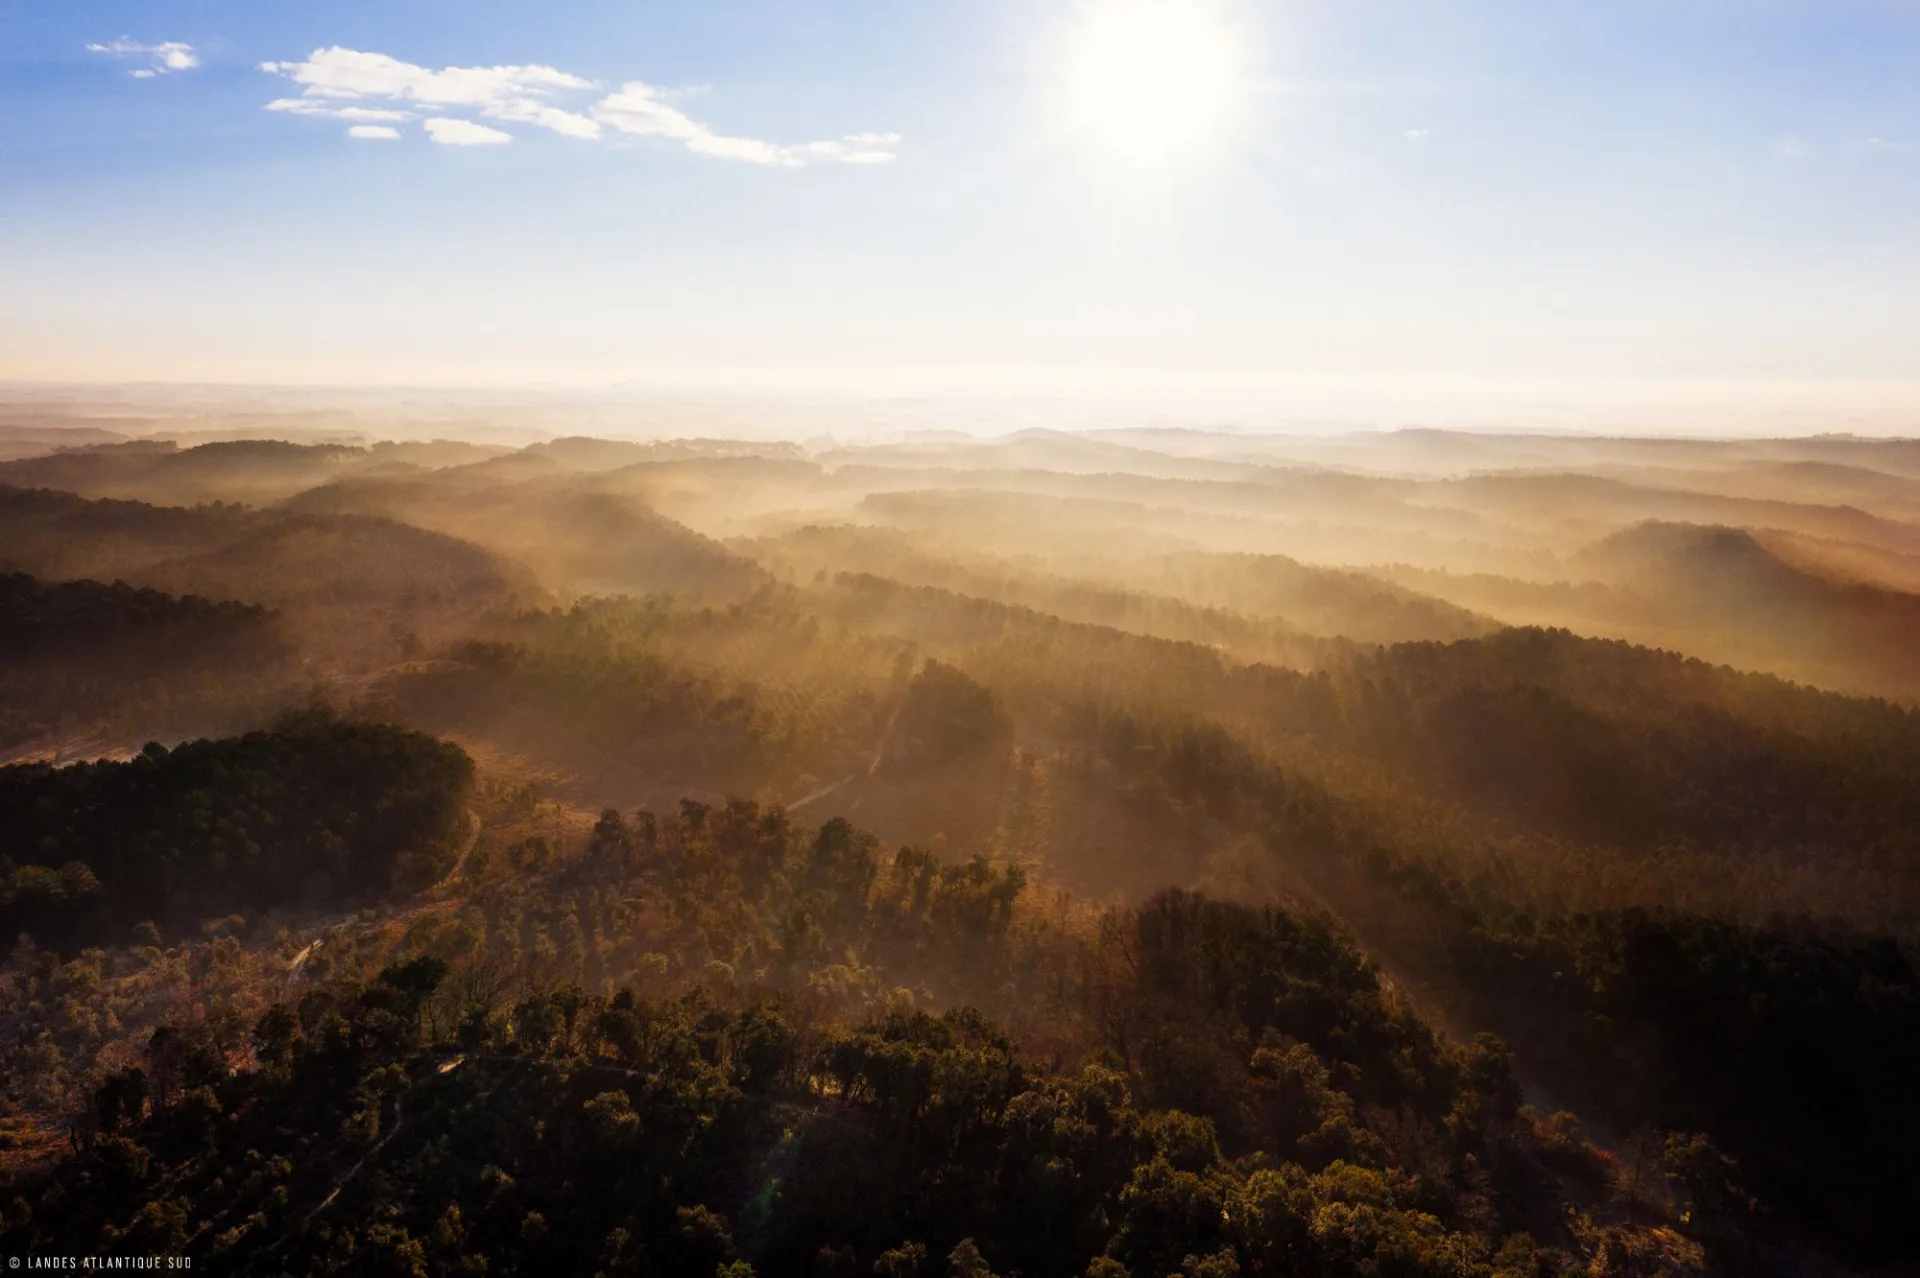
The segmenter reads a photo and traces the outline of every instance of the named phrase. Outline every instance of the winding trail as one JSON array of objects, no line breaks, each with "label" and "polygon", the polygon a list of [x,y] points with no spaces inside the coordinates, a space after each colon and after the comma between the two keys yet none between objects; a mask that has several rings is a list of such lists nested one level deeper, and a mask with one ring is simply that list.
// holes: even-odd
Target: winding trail
[{"label": "winding trail", "polygon": [[[335,1181],[330,1191],[304,1218],[299,1228],[303,1230],[336,1201],[342,1191],[361,1171],[400,1131],[406,1122],[402,1096],[396,1092],[394,1099],[394,1122],[374,1145],[350,1168]],[[296,1229],[290,1226],[274,1244],[258,1254],[255,1259],[263,1261],[275,1254],[295,1236]],[[253,1260],[246,1265],[244,1272],[253,1272]]]},{"label": "winding trail", "polygon": [[402,1096],[396,1093],[394,1100],[395,1118],[393,1124],[354,1166],[350,1168],[338,1179],[329,1193],[306,1217],[306,1223],[310,1225],[316,1217],[334,1202],[345,1187],[401,1130],[406,1120]]},{"label": "winding trail", "polygon": [[460,877],[467,861],[476,846],[482,830],[482,822],[477,812],[469,808],[464,811],[469,824],[468,834],[454,864],[435,886],[440,887],[448,884]]},{"label": "winding trail", "polygon": [[[299,981],[306,965],[314,953],[324,945],[327,935],[353,919],[353,914],[341,914],[316,924],[316,935],[294,955],[288,964],[285,974],[285,987],[289,988]],[[449,871],[427,891],[436,891],[450,884],[460,877],[471,854],[475,849],[484,825],[477,812],[470,808],[463,810],[469,827],[461,849]]]},{"label": "winding trail", "polygon": [[886,750],[892,739],[906,700],[906,688],[903,686],[865,772],[851,772],[839,779],[785,805],[787,811],[792,812],[834,793],[863,776],[870,777],[876,774],[885,757]]}]

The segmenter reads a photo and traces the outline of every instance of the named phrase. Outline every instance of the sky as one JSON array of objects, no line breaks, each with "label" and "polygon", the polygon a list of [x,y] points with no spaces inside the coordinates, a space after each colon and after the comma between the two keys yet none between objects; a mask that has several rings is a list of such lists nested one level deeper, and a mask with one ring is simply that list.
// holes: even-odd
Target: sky
[{"label": "sky", "polygon": [[1509,396],[1795,396],[1920,410],[1920,10],[1914,0],[1453,0],[705,0],[701,3],[0,0],[0,379],[334,384],[792,387],[938,393],[944,388],[1171,387],[1335,401],[1347,391],[1418,398],[1433,387]]}]

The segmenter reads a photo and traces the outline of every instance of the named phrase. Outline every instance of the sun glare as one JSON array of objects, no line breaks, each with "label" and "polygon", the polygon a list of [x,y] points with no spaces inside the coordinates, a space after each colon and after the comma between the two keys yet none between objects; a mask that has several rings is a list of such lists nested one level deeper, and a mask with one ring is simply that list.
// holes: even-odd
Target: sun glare
[{"label": "sun glare", "polygon": [[1070,53],[1069,105],[1077,129],[1104,149],[1136,157],[1163,159],[1211,141],[1224,121],[1236,70],[1236,48],[1229,25],[1217,9],[1203,0],[1095,0],[1086,7]]}]

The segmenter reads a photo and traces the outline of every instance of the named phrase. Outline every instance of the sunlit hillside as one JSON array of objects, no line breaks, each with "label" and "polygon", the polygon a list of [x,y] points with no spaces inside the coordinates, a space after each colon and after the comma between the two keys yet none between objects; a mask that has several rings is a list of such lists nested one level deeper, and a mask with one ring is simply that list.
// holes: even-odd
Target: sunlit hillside
[{"label": "sunlit hillside", "polygon": [[[645,1250],[655,1265],[814,1265],[820,1255],[993,1254],[1025,1272],[1080,1272],[1089,1247],[1134,1274],[1185,1264],[1193,1226],[1138,1215],[1153,1193],[1219,1203],[1203,1244],[1236,1255],[1407,1255],[1410,1273],[1550,1273],[1620,1255],[1649,1273],[1882,1261],[1912,1247],[1909,1068],[1919,1063],[1919,597],[1902,589],[1910,479],[1897,464],[1835,473],[1829,440],[1689,446],[1537,439],[1511,460],[1476,435],[1365,440],[1365,464],[1312,465],[1295,439],[1216,436],[1217,455],[1050,433],[870,446],[566,440],[526,447],[91,443],[0,463],[6,717],[4,908],[21,941],[9,972],[5,1072],[22,1230],[170,1232],[235,1266],[279,1248],[318,1259],[351,1234],[313,1203],[360,1196],[355,1159],[429,1181],[432,1141],[492,1148],[444,1189],[471,1254],[536,1253],[522,1218],[612,1211],[468,1116],[481,1103],[577,1131],[581,1155],[705,1195]],[[1106,1133],[1060,1204],[1085,1236],[1021,1225],[1029,1115],[1099,1097]],[[960,1178],[986,1214],[906,1198],[857,1218],[829,1201],[874,1190],[836,1159],[877,1147],[896,1177]],[[347,1133],[315,1164],[274,1131],[301,1112]],[[770,1208],[723,1208],[769,1158],[794,1168]],[[1234,1203],[1272,1200],[1306,1233],[1240,1235]],[[664,1143],[685,1103],[721,1125],[707,1154]],[[1323,1221],[1364,1204],[1383,1213],[1363,1243]],[[253,1168],[255,1189],[195,1165],[196,1147]],[[425,1239],[452,1218],[402,1213],[390,1228]],[[492,1174],[525,1186],[505,1219]]]}]

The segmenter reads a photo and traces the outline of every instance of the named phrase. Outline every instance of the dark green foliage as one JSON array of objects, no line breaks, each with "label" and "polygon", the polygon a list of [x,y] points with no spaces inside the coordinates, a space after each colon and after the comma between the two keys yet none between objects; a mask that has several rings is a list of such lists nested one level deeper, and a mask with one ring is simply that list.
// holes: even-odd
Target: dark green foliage
[{"label": "dark green foliage", "polygon": [[1011,718],[992,692],[957,668],[930,660],[911,680],[896,725],[892,756],[904,767],[930,766],[976,757],[1003,743],[1011,734]]},{"label": "dark green foliage", "polygon": [[[459,1042],[439,1035],[418,1011],[458,976],[437,959],[416,959],[269,1011],[253,1032],[257,1064],[234,1074],[203,1032],[156,1031],[137,1070],[108,1079],[94,1100],[100,1119],[84,1151],[15,1188],[38,1207],[9,1215],[5,1243],[16,1253],[183,1247],[211,1272],[593,1273],[991,1275],[1369,1273],[1485,1278],[1496,1234],[1514,1234],[1517,1208],[1486,1199],[1475,1163],[1497,1144],[1524,1160],[1530,1147],[1502,1085],[1475,1094],[1497,1044],[1461,1058],[1384,1002],[1369,964],[1321,924],[1178,895],[1109,917],[1062,1012],[1103,1022],[1109,1064],[1035,1062],[993,1021],[969,1007],[835,1024],[811,995],[696,989],[657,1001],[558,986],[530,996]],[[1237,1130],[1223,1143],[1212,1118],[1151,1100],[1161,1081],[1121,1061],[1141,1026],[1179,1001],[1192,1004],[1181,1030],[1227,1063],[1218,1110]],[[1379,1117],[1401,1146],[1358,1132],[1345,1159],[1253,1127],[1235,1117],[1289,1103],[1269,1090],[1276,1052],[1319,1080],[1321,1106],[1357,1126],[1376,1098],[1413,1116]],[[801,843],[813,863],[841,863],[871,845],[838,824]],[[1432,1119],[1474,1097],[1492,1127],[1469,1136]],[[856,932],[880,926],[892,898],[878,893],[839,924]],[[1676,1145],[1675,1162],[1704,1183],[1714,1172],[1708,1155]],[[1545,1256],[1579,1240],[1559,1236],[1535,1247]]]},{"label": "dark green foliage", "polygon": [[290,652],[271,614],[262,608],[92,581],[44,582],[22,573],[0,574],[0,747],[88,729],[166,730],[181,713],[217,719],[265,695]]},{"label": "dark green foliage", "polygon": [[[1013,910],[1027,877],[1021,867],[980,858],[947,865],[910,846],[883,860],[876,840],[839,818],[812,830],[794,826],[785,813],[738,799],[716,807],[688,801],[664,820],[644,811],[632,825],[614,811],[601,815],[584,851],[534,894],[512,881],[489,885],[475,900],[488,949],[501,963],[565,979],[663,981],[675,987],[711,981],[813,989],[834,998],[875,998],[894,987],[882,983],[894,968],[917,988],[947,1000],[982,1000],[1050,978],[1041,955],[1012,935]],[[767,1077],[788,1048],[771,1025],[741,1060],[747,1082]]]},{"label": "dark green foliage", "polygon": [[1672,1150],[1700,1210],[1721,1220],[1746,1213],[1741,1179],[1771,1207],[1813,1225],[1848,1252],[1870,1256],[1913,1254],[1920,1235],[1908,1206],[1920,1198],[1920,1176],[1912,1155],[1920,1136],[1920,986],[1907,953],[1893,939],[1821,934],[1803,927],[1752,928],[1688,915],[1634,910],[1565,918],[1463,924],[1457,941],[1456,972],[1486,1018],[1533,1052],[1583,1110],[1617,1122],[1707,1133],[1736,1163],[1697,1143]]},{"label": "dark green foliage", "polygon": [[180,555],[192,554],[246,534],[258,517],[240,506],[224,503],[186,508],[122,500],[90,501],[68,492],[0,485],[0,568],[34,573],[42,578],[113,576]]},{"label": "dark green foliage", "polygon": [[55,767],[38,763],[0,768],[0,925],[58,946],[122,938],[135,922],[148,918],[190,921],[228,912],[302,905],[315,909],[376,900],[390,891],[427,886],[446,868],[468,826],[463,809],[472,781],[472,763],[459,748],[405,730],[307,716],[246,737],[189,742],[170,750],[152,743],[134,760]]},{"label": "dark green foliage", "polygon": [[537,706],[550,736],[564,721],[568,735],[558,750],[587,746],[635,768],[681,770],[719,779],[757,783],[767,770],[771,726],[757,698],[674,668],[654,657],[599,658],[575,653],[562,654],[500,642],[468,642],[450,654],[450,661],[396,682],[395,695],[409,716],[434,723],[484,722],[504,718],[520,705]]},{"label": "dark green foliage", "polygon": [[571,775],[594,778],[610,792],[643,795],[656,788],[662,802],[686,795],[685,778],[697,776],[710,795],[789,791],[869,764],[887,716],[867,684],[869,665],[883,674],[894,664],[894,645],[838,642],[772,591],[724,609],[690,607],[666,598],[592,600],[564,609],[494,618],[484,639],[465,642],[443,653],[440,661],[389,680],[383,688],[409,720],[440,730],[481,730],[529,754],[562,760]]},{"label": "dark green foliage", "polygon": [[[9,1248],[80,1252],[184,1247],[214,1271],[647,1274],[1484,1275],[1761,1273],[1802,1245],[1893,1268],[1914,1253],[1920,1035],[1912,941],[1920,916],[1920,720],[1914,712],[1562,630],[1510,629],[1362,575],[1225,549],[1288,544],[1376,481],[1195,459],[1193,479],[971,473],[750,460],[714,467],[658,449],[572,441],[448,474],[360,474],[271,510],[174,509],[0,488],[0,565],[276,602],[280,632],[357,703],[560,779],[558,799],[628,806],[576,824],[547,805],[504,838],[489,826],[445,890],[309,940],[301,910],[359,905],[439,878],[464,839],[465,760],[406,734],[311,724],[84,769],[0,772],[0,925],[81,955],[19,950],[0,978],[10,1005],[0,1137],[25,1171],[1,1189]],[[149,679],[163,649],[269,633],[257,609],[17,577],[0,581],[0,706],[21,721],[51,662],[127,651],[142,687],[88,675],[109,701],[211,706],[210,690]],[[1779,538],[1723,531],[1692,548],[1704,574],[1672,578],[1706,621],[1776,615],[1809,650],[1840,605],[1885,616],[1883,671],[1907,665],[1905,596],[1850,585],[1805,592],[1754,557]],[[17,471],[103,495],[144,476],[258,502],[370,458],[268,447],[49,461]],[[649,509],[654,502],[708,528],[774,528],[861,500],[862,514],[923,529],[810,530],[724,549]],[[1686,600],[1514,581],[1512,597],[1578,596],[1645,639],[1643,605],[1672,618]],[[34,748],[68,750],[98,733],[72,683],[50,684]],[[1395,533],[1503,537],[1474,510],[1437,514],[1395,480]],[[1335,910],[1369,941],[1370,957],[1322,915],[1156,890],[1193,883],[1238,900]],[[679,590],[533,612],[538,578],[554,591]],[[858,814],[890,847],[841,820],[801,829],[776,804]],[[1594,1148],[1567,1114],[1539,1119],[1525,1097],[1568,1102],[1597,1122]],[[1537,583],[1559,565],[1552,540],[1513,555]],[[231,909],[282,911],[264,927],[195,925]],[[1911,548],[1910,529],[1879,520],[1884,549]],[[1132,902],[1105,912],[1053,889]]]},{"label": "dark green foliage", "polygon": [[108,585],[92,581],[42,582],[24,573],[0,574],[0,661],[54,655],[72,656],[81,651],[109,644],[138,642],[161,658],[178,658],[189,648],[222,645],[212,658],[224,662],[245,657],[225,646],[237,636],[254,636],[265,627],[271,616],[263,609],[234,602],[214,602],[194,596],[179,598],[117,582]]},{"label": "dark green foliage", "polygon": [[[1907,1204],[1920,1195],[1909,1152],[1920,1143],[1920,1112],[1910,1080],[1920,1075],[1920,992],[1910,942],[1807,921],[1754,925],[1688,911],[1520,909],[1511,869],[1470,878],[1446,859],[1451,832],[1408,828],[1314,778],[1283,770],[1216,726],[1156,725],[1113,716],[1085,722],[1110,758],[1210,817],[1255,830],[1404,964],[1429,975],[1470,1025],[1493,1028],[1517,1046],[1534,1078],[1617,1130],[1652,1128],[1702,1133],[1736,1162],[1739,1180],[1770,1210],[1846,1254],[1881,1260],[1920,1246]],[[1763,820],[1725,822],[1760,842],[1821,822],[1834,838],[1851,824],[1866,837],[1909,842],[1912,830],[1878,826],[1909,803],[1887,763],[1911,747],[1911,714],[1646,654],[1644,665],[1665,687],[1609,693],[1592,667],[1606,647],[1538,633],[1504,637],[1508,673],[1454,648],[1386,654],[1386,659],[1464,665],[1481,687],[1533,677],[1536,691],[1512,695],[1536,726],[1584,697],[1621,767],[1598,782],[1657,808],[1660,798],[1626,783],[1699,787],[1696,804],[1731,803],[1748,783]],[[1144,1014],[1183,1105],[1202,1108],[1223,1067],[1175,1035],[1179,1010],[1200,1002],[1191,976],[1173,982],[1184,995]],[[1486,738],[1513,752],[1499,772],[1515,786],[1585,775],[1566,757],[1583,739],[1567,729],[1517,735],[1509,726]],[[1375,700],[1348,706],[1340,731],[1389,705],[1410,741],[1422,716],[1449,717],[1380,685]],[[1279,1093],[1305,1097],[1321,1089],[1311,1070],[1274,1056],[1266,1063]],[[1480,1091],[1507,1093],[1498,1109],[1511,1110],[1513,1065],[1486,1061]],[[1673,751],[1672,765],[1658,770],[1623,744],[1636,738]],[[1215,971],[1237,963],[1228,937],[1205,941]],[[1205,915],[1169,922],[1198,940]],[[1716,687],[1740,714],[1702,705]],[[1840,766],[1849,757],[1883,761],[1856,775]],[[1450,1123],[1479,1126],[1484,1119],[1456,1105]],[[1435,1104],[1410,1094],[1396,1100],[1433,1114]],[[1536,741],[1532,771],[1519,755],[1526,740]],[[1311,1139],[1294,1118],[1293,1137],[1311,1149]],[[1643,810],[1611,818],[1617,824],[1646,819]],[[1737,1195],[1724,1186],[1707,1197],[1726,1203]]]},{"label": "dark green foliage", "polygon": [[1649,849],[1685,840],[1814,851],[1847,848],[1854,857],[1910,861],[1920,817],[1920,795],[1909,781],[1920,760],[1920,718],[1905,708],[1830,694],[1615,642],[1582,639],[1561,631],[1517,630],[1450,645],[1405,645],[1353,663],[1339,678],[1341,727],[1326,728],[1462,798],[1557,834]]},{"label": "dark green foliage", "polygon": [[[1126,1001],[1108,1013],[1120,1033],[1124,1058],[1135,1063],[1150,1097],[1166,1105],[1210,1116],[1242,1147],[1259,1141],[1249,1115],[1237,1109],[1258,1056],[1244,1057],[1249,1048],[1300,1041],[1324,1045],[1325,1064],[1357,1102],[1409,1109],[1439,1123],[1451,1107],[1457,1082],[1443,1065],[1444,1051],[1430,1029],[1387,1003],[1371,964],[1323,920],[1304,919],[1277,909],[1257,911],[1170,891],[1141,906],[1126,947],[1138,978]],[[1226,1057],[1218,1055],[1222,1032],[1237,1048]]]}]

